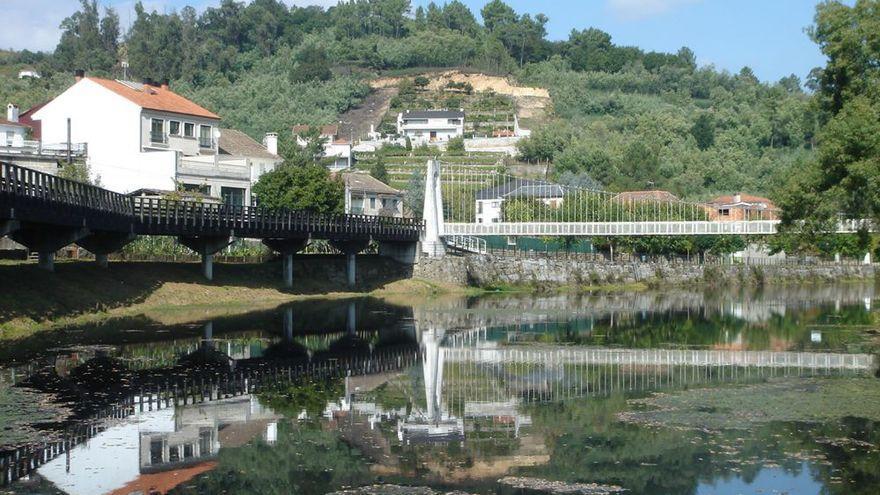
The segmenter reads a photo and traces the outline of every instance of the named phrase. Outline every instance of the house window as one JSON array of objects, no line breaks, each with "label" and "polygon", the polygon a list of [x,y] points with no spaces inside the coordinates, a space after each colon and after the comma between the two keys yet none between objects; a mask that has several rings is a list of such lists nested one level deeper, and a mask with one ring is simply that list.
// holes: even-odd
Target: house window
[{"label": "house window", "polygon": [[150,464],[155,465],[163,463],[164,446],[162,439],[155,439],[150,441]]},{"label": "house window", "polygon": [[719,209],[718,212],[720,216],[730,216],[730,209]]},{"label": "house window", "polygon": [[448,119],[448,124],[453,125],[459,125],[461,124],[461,120],[459,119]]},{"label": "house window", "polygon": [[180,134],[180,122],[178,121],[169,121],[169,134],[173,136],[179,136]]},{"label": "house window", "polygon": [[375,197],[371,197],[370,200],[370,207],[371,209],[375,209],[376,207],[376,199]]},{"label": "house window", "polygon": [[244,201],[245,189],[241,188],[227,187],[221,187],[221,196],[223,204],[235,206],[244,206]]},{"label": "house window", "polygon": [[166,137],[164,131],[164,120],[160,119],[151,119],[151,142],[156,143],[166,143]]},{"label": "house window", "polygon": [[6,146],[12,146],[13,141],[14,137],[14,131],[6,131]]},{"label": "house window", "polygon": [[210,196],[211,186],[206,184],[183,184],[182,187],[185,192],[193,192],[202,194],[206,196]]},{"label": "house window", "polygon": [[191,123],[184,123],[184,136],[187,137],[191,138],[195,137],[195,124]]},{"label": "house window", "polygon": [[205,148],[213,148],[212,127],[207,125],[201,125],[199,131],[199,143],[200,147]]},{"label": "house window", "polygon": [[483,203],[482,201],[478,201],[477,204],[477,212],[478,214],[482,214],[483,212]]}]

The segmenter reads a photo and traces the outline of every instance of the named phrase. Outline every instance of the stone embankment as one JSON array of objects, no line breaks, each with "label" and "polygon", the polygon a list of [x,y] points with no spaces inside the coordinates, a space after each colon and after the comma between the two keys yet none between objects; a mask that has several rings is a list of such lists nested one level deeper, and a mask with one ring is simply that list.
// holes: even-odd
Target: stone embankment
[{"label": "stone embankment", "polygon": [[750,285],[783,282],[829,281],[851,279],[869,279],[875,277],[875,265],[839,264],[806,265],[786,264],[759,266],[656,262],[613,262],[570,259],[505,257],[488,255],[468,255],[437,258],[422,258],[414,268],[414,277],[455,285],[481,287],[526,286],[534,287],[585,286],[640,284],[652,285],[669,284],[678,285],[698,283],[712,285],[728,284]]}]

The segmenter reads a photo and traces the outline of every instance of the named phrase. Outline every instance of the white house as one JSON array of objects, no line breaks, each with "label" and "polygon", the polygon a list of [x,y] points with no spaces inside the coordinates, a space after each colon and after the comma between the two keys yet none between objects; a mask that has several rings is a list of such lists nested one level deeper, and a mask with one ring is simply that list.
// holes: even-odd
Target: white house
[{"label": "white house", "polygon": [[375,215],[403,217],[403,193],[395,189],[366,173],[358,172],[350,172],[341,174],[345,185],[345,212],[353,214]]},{"label": "white house", "polygon": [[[333,158],[332,162],[328,164],[328,168],[332,171],[338,171],[350,168],[352,165],[352,142],[339,135],[338,125],[325,125],[320,128],[319,138],[323,141],[323,150],[325,158]],[[293,134],[299,147],[305,147],[307,142],[302,135],[310,130],[312,126],[304,125],[295,125],[293,128]]]},{"label": "white house", "polygon": [[32,79],[41,79],[41,74],[34,69],[30,68],[26,68],[19,71],[18,76],[19,79],[31,78]]},{"label": "white house", "polygon": [[69,132],[71,141],[86,144],[88,149],[87,161],[92,173],[100,177],[103,186],[117,192],[128,192],[143,188],[175,190],[177,185],[178,168],[183,159],[190,158],[204,161],[217,159],[220,116],[169,90],[168,84],[142,83],[86,77],[78,70],[75,84],[34,112],[31,118],[40,123],[41,139],[46,142],[67,142]]},{"label": "white house", "polygon": [[502,221],[502,207],[504,202],[509,199],[531,199],[556,208],[562,205],[565,194],[564,188],[560,185],[524,179],[516,179],[494,187],[485,189],[477,192],[475,206],[477,223],[494,223]]},{"label": "white house", "polygon": [[408,111],[399,113],[397,119],[397,133],[404,137],[409,137],[413,145],[418,145],[430,143],[445,142],[456,137],[463,136],[465,115],[463,110],[427,110],[425,111]]},{"label": "white house", "polygon": [[24,142],[27,134],[28,126],[19,121],[19,107],[11,103],[7,105],[6,119],[0,118],[0,147],[14,148],[20,148],[24,146]]}]

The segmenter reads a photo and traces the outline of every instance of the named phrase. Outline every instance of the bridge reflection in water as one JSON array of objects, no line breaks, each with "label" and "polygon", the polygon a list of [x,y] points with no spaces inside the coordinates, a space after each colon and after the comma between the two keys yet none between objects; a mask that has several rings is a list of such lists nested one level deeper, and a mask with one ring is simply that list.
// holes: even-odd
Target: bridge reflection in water
[{"label": "bridge reflection in water", "polygon": [[[529,403],[678,389],[699,385],[754,382],[781,376],[861,375],[876,370],[876,358],[870,355],[810,352],[650,348],[646,349],[544,344],[522,345],[523,325],[550,321],[560,304],[546,302],[547,309],[513,315],[504,301],[490,299],[456,311],[418,311],[393,315],[348,304],[339,308],[333,327],[305,335],[295,310],[288,308],[278,316],[273,339],[231,338],[222,334],[220,322],[204,322],[200,337],[164,345],[172,351],[140,356],[134,353],[112,356],[99,349],[64,373],[99,374],[101,369],[119,370],[113,380],[96,381],[92,397],[104,397],[82,411],[80,420],[66,428],[58,439],[0,454],[0,482],[6,484],[34,471],[69,493],[105,493],[124,488],[128,492],[146,489],[168,472],[184,478],[212,468],[219,450],[257,440],[270,444],[276,439],[280,422],[302,418],[278,412],[258,398],[260,393],[279,384],[326,378],[344,382],[343,392],[325,405],[322,415],[329,422],[353,413],[366,418],[370,429],[380,424],[394,424],[401,444],[469,441],[479,437],[478,432],[499,431],[516,438],[528,433],[532,420],[527,411]],[[709,301],[683,293],[654,303],[674,313],[689,308],[716,308],[726,315],[736,314],[749,321],[761,315],[773,319],[786,310],[747,305],[753,316],[744,315],[741,306]],[[570,319],[589,313],[598,321],[613,314],[618,321],[627,319],[624,299],[604,295],[584,306],[565,303],[561,307],[590,308],[567,312]],[[18,385],[65,395],[68,391],[58,388],[60,363],[57,357],[49,375],[34,368],[17,376]],[[371,392],[404,375],[411,383],[408,407],[382,405]],[[842,303],[860,306],[874,294],[854,291]],[[372,326],[387,320],[396,321],[377,334]],[[336,422],[343,435],[363,436],[369,433],[342,431],[347,427]],[[532,463],[543,459],[536,446]],[[374,319],[368,325],[357,320]]]}]

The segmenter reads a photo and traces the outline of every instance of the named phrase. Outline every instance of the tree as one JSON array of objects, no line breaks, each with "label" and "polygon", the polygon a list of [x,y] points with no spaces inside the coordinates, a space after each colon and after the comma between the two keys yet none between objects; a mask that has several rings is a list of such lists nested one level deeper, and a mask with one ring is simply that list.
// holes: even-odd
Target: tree
[{"label": "tree", "polygon": [[824,125],[817,135],[819,145],[818,156],[814,166],[795,176],[782,194],[783,222],[785,227],[812,235],[834,229],[839,214],[849,218],[868,218],[880,221],[880,95],[876,90],[880,74],[880,22],[877,17],[880,0],[857,0],[853,7],[837,2],[822,3],[817,7],[816,24],[808,31],[828,58],[828,63],[818,76],[819,92],[816,100],[826,113]]},{"label": "tree", "polygon": [[416,218],[422,218],[424,206],[425,182],[424,172],[418,170],[414,170],[410,177],[405,190],[404,201],[404,207]]},{"label": "tree", "polygon": [[284,164],[272,171],[262,175],[253,188],[253,192],[257,199],[260,206],[272,209],[306,210],[321,213],[344,213],[344,185],[339,177],[331,177],[328,169],[317,163],[296,163],[286,160]]},{"label": "tree", "polygon": [[382,153],[376,153],[376,160],[370,169],[370,175],[376,179],[384,183],[388,184],[388,174],[387,169],[384,162],[384,158]]},{"label": "tree", "polygon": [[446,151],[452,154],[465,154],[465,148],[464,139],[462,136],[458,136],[449,140],[447,144]]},{"label": "tree", "polygon": [[491,32],[516,24],[518,20],[518,16],[512,8],[500,0],[492,0],[482,8],[481,13],[485,28]]},{"label": "tree", "polygon": [[96,0],[80,0],[80,10],[63,20],[60,26],[62,34],[54,56],[54,64],[60,69],[68,71],[74,68],[107,71],[111,70],[116,61],[116,44],[119,34],[119,22],[118,17],[113,9],[106,9],[103,21],[100,17]]},{"label": "tree", "polygon": [[296,63],[291,73],[291,80],[294,82],[305,82],[317,80],[322,81],[328,80],[332,75],[329,60],[326,52],[323,47],[315,45],[310,45],[302,48],[297,55],[295,59]]},{"label": "tree", "polygon": [[699,149],[705,151],[714,145],[715,139],[715,124],[714,119],[710,113],[701,113],[689,131],[696,141]]}]

